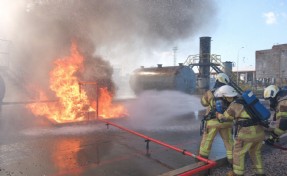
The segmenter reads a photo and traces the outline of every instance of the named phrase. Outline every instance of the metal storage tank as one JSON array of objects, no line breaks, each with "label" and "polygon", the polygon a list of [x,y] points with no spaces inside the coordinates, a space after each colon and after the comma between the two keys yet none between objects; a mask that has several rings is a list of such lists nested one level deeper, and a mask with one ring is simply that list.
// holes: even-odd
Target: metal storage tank
[{"label": "metal storage tank", "polygon": [[135,94],[138,94],[146,90],[176,90],[190,94],[191,93],[196,90],[196,75],[193,70],[189,67],[182,64],[179,64],[179,66],[172,66],[164,67],[163,68],[161,64],[158,64],[158,67],[154,67],[148,68],[141,67],[140,69],[136,69],[131,76],[130,81],[130,85]]}]

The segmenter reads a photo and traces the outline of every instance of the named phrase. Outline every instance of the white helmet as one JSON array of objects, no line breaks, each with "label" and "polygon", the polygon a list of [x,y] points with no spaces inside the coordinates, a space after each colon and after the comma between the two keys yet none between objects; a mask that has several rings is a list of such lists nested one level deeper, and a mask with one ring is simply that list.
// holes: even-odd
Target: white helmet
[{"label": "white helmet", "polygon": [[275,85],[270,85],[264,89],[264,98],[266,99],[270,98],[274,98],[279,91],[279,87]]},{"label": "white helmet", "polygon": [[234,88],[228,85],[224,85],[222,86],[215,91],[214,96],[217,97],[236,97],[238,94]]},{"label": "white helmet", "polygon": [[228,76],[224,73],[220,73],[218,74],[217,74],[215,78],[216,78],[216,80],[222,83],[227,84],[231,81],[230,80]]}]

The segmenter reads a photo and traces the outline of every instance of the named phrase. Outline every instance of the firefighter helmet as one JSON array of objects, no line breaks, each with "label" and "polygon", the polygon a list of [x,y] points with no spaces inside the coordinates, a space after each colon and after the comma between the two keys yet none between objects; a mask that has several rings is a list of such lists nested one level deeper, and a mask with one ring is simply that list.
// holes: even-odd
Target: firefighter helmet
[{"label": "firefighter helmet", "polygon": [[274,98],[279,91],[279,87],[275,85],[270,85],[264,89],[264,98],[266,99],[270,98]]},{"label": "firefighter helmet", "polygon": [[217,81],[223,83],[224,84],[228,84],[230,81],[229,77],[224,73],[220,73],[218,74],[217,74],[215,78],[216,78]]},{"label": "firefighter helmet", "polygon": [[238,94],[234,88],[228,85],[224,85],[222,86],[216,90],[214,94],[216,98],[217,97],[236,97]]}]

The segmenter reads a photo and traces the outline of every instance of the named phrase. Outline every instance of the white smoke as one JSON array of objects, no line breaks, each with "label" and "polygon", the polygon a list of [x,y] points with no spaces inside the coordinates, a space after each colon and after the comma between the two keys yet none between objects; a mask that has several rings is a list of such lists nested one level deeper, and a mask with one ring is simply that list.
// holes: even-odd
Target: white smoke
[{"label": "white smoke", "polygon": [[160,50],[166,46],[172,47],[176,42],[188,40],[199,32],[209,29],[210,25],[214,27],[214,19],[216,15],[215,3],[211,0],[203,0],[199,1],[189,0],[87,0],[83,1],[77,0],[17,0],[13,1],[3,0],[0,3],[0,38],[8,39],[12,43],[10,56],[11,64],[14,68],[23,78],[23,80],[36,81],[46,85],[48,72],[52,66],[50,61],[68,54],[72,39],[78,41],[82,52],[89,52],[113,63],[112,65],[121,65],[122,69],[129,72],[138,67],[147,63],[153,63],[157,64],[157,58],[152,57],[154,51]]},{"label": "white smoke", "polygon": [[186,94],[176,91],[146,91],[138,96],[138,98],[132,101],[127,104],[127,108],[129,113],[131,124],[136,127],[158,127],[173,119],[179,118],[179,117],[187,114],[191,116],[194,112],[196,116],[199,111],[205,109],[200,102],[200,97],[194,95],[190,95]]}]

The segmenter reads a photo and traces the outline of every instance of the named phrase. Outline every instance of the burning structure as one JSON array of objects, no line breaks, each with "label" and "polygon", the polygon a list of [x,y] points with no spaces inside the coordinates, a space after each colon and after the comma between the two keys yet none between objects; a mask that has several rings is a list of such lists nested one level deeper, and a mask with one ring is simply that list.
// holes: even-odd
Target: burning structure
[{"label": "burning structure", "polygon": [[[209,14],[215,12],[214,4],[207,1],[141,1],[111,0],[103,1],[99,0],[75,1],[49,1],[27,0],[20,3],[11,4],[7,2],[8,8],[12,12],[9,16],[16,24],[6,26],[8,40],[13,42],[8,51],[14,54],[9,54],[9,69],[5,70],[5,75],[12,75],[19,88],[25,95],[26,101],[53,100],[58,102],[28,105],[30,109],[37,115],[53,117],[55,121],[62,122],[74,120],[79,121],[83,119],[81,113],[91,109],[99,108],[99,115],[112,116],[113,108],[106,111],[102,109],[104,97],[110,101],[116,92],[116,86],[112,78],[113,72],[112,65],[124,65],[121,63],[131,63],[143,53],[148,56],[156,49],[162,49],[163,44],[173,44],[178,41],[184,40],[206,27],[207,21],[213,22]],[[138,58],[139,63],[133,64],[125,64],[124,69],[129,71],[142,64]],[[97,84],[83,84],[83,83],[92,82]],[[72,93],[68,96],[62,96],[66,93]],[[199,17],[193,14],[203,14]],[[200,10],[205,10],[204,15]],[[71,111],[75,114],[70,116]],[[20,31],[21,27],[26,29]]]},{"label": "burning structure", "polygon": [[[87,120],[85,113],[92,111],[97,111],[97,114],[103,117],[109,118],[122,116],[126,113],[124,107],[119,105],[116,106],[111,104],[112,98],[112,92],[108,90],[113,88],[104,84],[106,79],[101,79],[95,78],[91,80],[96,87],[90,88],[80,87],[88,83],[78,81],[83,77],[84,71],[84,58],[78,50],[77,46],[74,42],[71,47],[71,52],[70,56],[64,58],[60,58],[54,61],[55,68],[50,72],[50,88],[55,94],[58,101],[49,103],[37,103],[26,105],[36,116],[44,116],[59,123],[79,121]],[[39,100],[44,99],[48,99],[47,95],[44,91],[40,90],[36,90],[39,94]],[[107,79],[109,86],[111,80]]]}]

